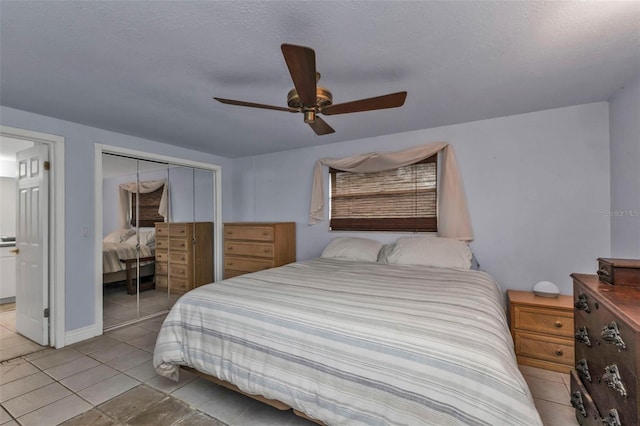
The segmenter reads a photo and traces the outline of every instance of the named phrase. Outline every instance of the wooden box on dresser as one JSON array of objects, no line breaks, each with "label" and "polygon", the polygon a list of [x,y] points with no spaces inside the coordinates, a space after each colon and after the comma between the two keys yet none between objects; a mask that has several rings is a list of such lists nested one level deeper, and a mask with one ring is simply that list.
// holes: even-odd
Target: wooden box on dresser
[{"label": "wooden box on dresser", "polygon": [[240,275],[284,265],[296,261],[296,231],[295,222],[237,222],[235,223],[224,223],[224,279]]},{"label": "wooden box on dresser", "polygon": [[640,288],[607,284],[600,281],[596,275],[572,274],[574,285],[575,325],[576,350],[575,355],[575,371],[571,371],[571,401],[576,410],[576,418],[581,425],[609,425],[636,426],[640,417],[640,401],[638,397],[638,374],[640,338]]},{"label": "wooden box on dresser", "polygon": [[573,309],[571,296],[560,296],[556,298],[540,297],[531,292],[507,290],[510,308],[510,328],[514,342],[517,359],[519,364],[568,373],[574,361],[573,326]]},{"label": "wooden box on dresser", "polygon": [[213,222],[170,222],[168,223],[156,223],[156,251],[155,255],[156,289],[166,291],[171,284],[171,293],[184,293],[196,287],[213,282]]}]

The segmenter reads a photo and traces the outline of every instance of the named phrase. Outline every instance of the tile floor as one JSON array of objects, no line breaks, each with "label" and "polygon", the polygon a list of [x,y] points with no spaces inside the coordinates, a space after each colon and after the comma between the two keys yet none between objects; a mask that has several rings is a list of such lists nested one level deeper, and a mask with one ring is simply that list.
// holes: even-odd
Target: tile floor
[{"label": "tile floor", "polygon": [[[314,424],[296,416],[290,411],[283,412],[211,383],[188,372],[183,372],[178,383],[156,375],[152,365],[152,352],[163,317],[157,317],[137,324],[110,331],[99,337],[58,350],[48,349],[0,363],[0,425],[33,425],[42,426],[63,424],[67,426],[90,425],[162,425],[263,426],[313,426]],[[530,387],[545,426],[566,426],[577,425],[572,408],[569,403],[569,375],[523,366],[521,370]]]},{"label": "tile floor", "polygon": [[45,349],[45,347],[41,346],[22,336],[16,333],[16,318],[15,303],[6,304],[0,305],[0,362]]},{"label": "tile floor", "polygon": [[[123,285],[109,285],[103,289],[103,325],[105,329],[130,321],[138,319],[138,299],[135,295],[131,295],[127,294],[126,289]],[[172,306],[179,297],[179,295],[172,294],[170,295],[165,292],[153,290],[146,290],[139,293],[139,307],[140,311],[139,316],[143,317],[167,310]]]}]

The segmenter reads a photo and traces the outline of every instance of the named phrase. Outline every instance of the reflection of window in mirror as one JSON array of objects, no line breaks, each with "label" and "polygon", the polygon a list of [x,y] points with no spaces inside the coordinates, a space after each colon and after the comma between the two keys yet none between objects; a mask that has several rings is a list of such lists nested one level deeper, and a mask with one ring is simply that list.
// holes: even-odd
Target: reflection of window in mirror
[{"label": "reflection of window in mirror", "polygon": [[[164,189],[164,185],[152,192],[146,193],[137,193],[133,192],[131,195],[131,210],[130,214],[132,226],[149,227],[153,227],[156,222],[164,222],[165,218],[159,214],[159,209]],[[139,225],[136,219],[136,209],[138,210]]]}]

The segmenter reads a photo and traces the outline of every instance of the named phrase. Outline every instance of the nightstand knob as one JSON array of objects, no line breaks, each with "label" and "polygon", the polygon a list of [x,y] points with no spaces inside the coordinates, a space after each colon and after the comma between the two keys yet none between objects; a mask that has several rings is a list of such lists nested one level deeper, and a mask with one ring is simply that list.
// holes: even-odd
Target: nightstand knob
[{"label": "nightstand knob", "polygon": [[556,350],[555,353],[557,356],[561,356],[563,355],[563,351],[561,350]]},{"label": "nightstand knob", "polygon": [[556,321],[554,324],[556,328],[561,328],[563,325],[561,321]]}]

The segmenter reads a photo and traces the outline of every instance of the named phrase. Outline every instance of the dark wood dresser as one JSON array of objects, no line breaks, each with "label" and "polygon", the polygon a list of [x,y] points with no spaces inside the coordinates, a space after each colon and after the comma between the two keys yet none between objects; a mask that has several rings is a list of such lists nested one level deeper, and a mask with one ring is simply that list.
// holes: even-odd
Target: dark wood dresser
[{"label": "dark wood dresser", "polygon": [[640,399],[638,398],[640,353],[640,288],[608,284],[600,281],[596,275],[571,274],[574,281],[575,361],[575,370],[571,372],[571,402],[576,410],[576,418],[581,425],[636,426],[640,417]]}]

